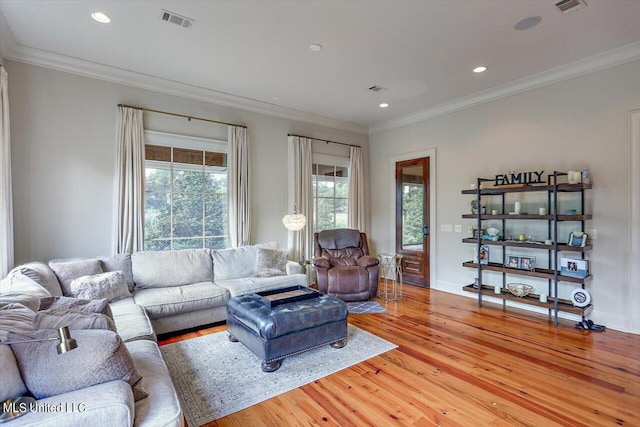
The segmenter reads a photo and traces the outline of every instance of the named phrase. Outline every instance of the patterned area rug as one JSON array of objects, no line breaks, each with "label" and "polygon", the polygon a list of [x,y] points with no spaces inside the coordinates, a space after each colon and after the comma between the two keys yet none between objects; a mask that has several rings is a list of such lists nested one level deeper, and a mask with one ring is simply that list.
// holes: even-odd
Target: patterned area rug
[{"label": "patterned area rug", "polygon": [[324,346],[284,360],[280,369],[272,373],[263,373],[260,367],[261,361],[240,343],[231,343],[228,339],[228,332],[221,332],[159,347],[169,370],[187,420],[189,427],[200,426],[306,384],[393,349],[396,345],[354,326],[348,324],[348,341],[346,346],[341,349]]},{"label": "patterned area rug", "polygon": [[374,314],[387,313],[386,309],[376,301],[366,301],[362,302],[349,302],[347,303],[349,314]]}]

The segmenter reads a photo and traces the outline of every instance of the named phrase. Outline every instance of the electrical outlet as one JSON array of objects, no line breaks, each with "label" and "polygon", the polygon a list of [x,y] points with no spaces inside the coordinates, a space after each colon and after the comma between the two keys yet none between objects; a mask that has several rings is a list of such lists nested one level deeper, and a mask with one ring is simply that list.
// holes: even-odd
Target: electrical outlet
[{"label": "electrical outlet", "polygon": [[586,232],[588,236],[591,240],[596,240],[598,237],[597,229],[588,229]]},{"label": "electrical outlet", "polygon": [[454,230],[457,233],[461,233],[463,230],[462,225],[455,225]]},{"label": "electrical outlet", "polygon": [[444,232],[451,232],[453,229],[451,224],[442,224],[441,226],[441,230]]}]

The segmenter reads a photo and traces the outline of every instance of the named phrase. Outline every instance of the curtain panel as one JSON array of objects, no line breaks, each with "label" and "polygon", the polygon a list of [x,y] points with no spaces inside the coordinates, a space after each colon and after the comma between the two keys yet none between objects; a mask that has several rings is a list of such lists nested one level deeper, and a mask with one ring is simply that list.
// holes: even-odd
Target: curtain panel
[{"label": "curtain panel", "polygon": [[143,250],[144,246],[143,236],[144,226],[144,162],[145,150],[143,116],[142,110],[119,106],[116,125],[116,157],[114,215],[115,229],[113,247],[116,254],[123,253],[130,253]]},{"label": "curtain panel", "polygon": [[348,190],[349,198],[348,202],[349,222],[349,228],[356,229],[366,233],[365,212],[365,202],[364,198],[365,194],[364,186],[365,182],[364,177],[364,169],[362,151],[362,147],[351,147],[350,152],[350,162],[349,171]]},{"label": "curtain panel", "polygon": [[250,193],[249,178],[249,142],[247,128],[235,126],[229,126],[228,131],[229,150],[228,155],[228,228],[229,242],[232,247],[244,246],[250,244],[250,214],[249,197]]},{"label": "curtain panel", "polygon": [[313,208],[312,143],[311,139],[291,135],[288,139],[288,184],[289,213],[296,210],[307,218],[307,224],[303,229],[297,232],[289,231],[288,238],[288,246],[290,259],[300,262],[313,259]]},{"label": "curtain panel", "polygon": [[8,90],[8,74],[4,68],[0,65],[0,193],[0,278],[6,276],[13,266],[14,260],[13,208],[12,199],[11,162],[10,131]]}]

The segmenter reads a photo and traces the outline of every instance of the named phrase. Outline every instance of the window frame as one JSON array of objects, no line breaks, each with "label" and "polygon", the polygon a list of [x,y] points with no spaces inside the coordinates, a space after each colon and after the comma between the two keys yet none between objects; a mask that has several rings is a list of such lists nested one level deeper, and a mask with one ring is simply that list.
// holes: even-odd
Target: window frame
[{"label": "window frame", "polygon": [[[319,198],[317,192],[317,177],[315,165],[331,166],[340,168],[347,168],[347,198],[336,197],[334,185],[334,194],[332,198],[334,202],[333,207],[333,227],[336,228],[336,217],[335,200],[346,200],[347,204],[347,226],[348,226],[351,213],[349,210],[349,200],[351,196],[348,191],[348,182],[351,171],[350,170],[350,159],[347,157],[313,153],[312,158],[312,185],[315,190],[313,193],[313,233],[321,231],[317,228],[318,224],[318,220],[317,216],[318,212],[318,202]],[[336,178],[334,175],[334,183]]]},{"label": "window frame", "polygon": [[[145,145],[152,145],[172,148],[170,161],[148,160],[145,155],[144,166],[146,172],[147,167],[169,170],[170,174],[169,192],[149,191],[158,194],[170,194],[170,216],[169,234],[167,238],[148,240],[153,241],[163,240],[169,242],[169,249],[157,249],[161,250],[175,250],[174,243],[176,241],[200,238],[202,242],[202,248],[207,248],[205,244],[208,237],[221,237],[219,236],[207,236],[205,232],[206,222],[206,196],[212,194],[207,192],[203,181],[202,191],[197,193],[174,192],[175,179],[174,174],[174,165],[180,165],[179,170],[191,170],[204,173],[213,172],[226,172],[227,188],[228,192],[228,166],[207,166],[204,154],[202,165],[174,162],[174,148],[194,150],[208,152],[223,153],[228,156],[228,142],[224,141],[162,132],[145,130]],[[202,232],[200,236],[188,237],[174,237],[174,194],[198,194],[202,196]],[[227,235],[224,235],[226,248],[229,244]],[[144,232],[143,245],[148,242]],[[145,188],[144,195],[146,204],[147,189]],[[143,212],[143,221],[146,221],[146,213]],[[228,213],[225,219],[228,226]]]}]

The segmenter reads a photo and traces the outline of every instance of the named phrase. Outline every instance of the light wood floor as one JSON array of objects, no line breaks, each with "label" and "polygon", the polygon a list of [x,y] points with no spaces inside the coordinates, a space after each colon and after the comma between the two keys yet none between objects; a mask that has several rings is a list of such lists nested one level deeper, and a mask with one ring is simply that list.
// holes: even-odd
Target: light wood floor
[{"label": "light wood floor", "polygon": [[[573,322],[565,321],[557,328],[545,317],[487,302],[478,310],[476,300],[436,291],[405,285],[405,298],[398,303],[380,301],[388,310],[387,314],[349,316],[350,323],[397,344],[398,348],[297,389],[216,421],[211,426],[378,426],[392,425],[407,426],[556,426],[640,426],[640,336],[609,330],[599,333],[575,329]],[[162,340],[161,344],[225,330],[223,325]]]}]

